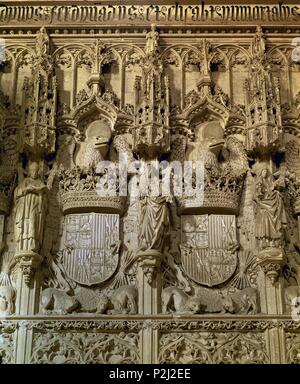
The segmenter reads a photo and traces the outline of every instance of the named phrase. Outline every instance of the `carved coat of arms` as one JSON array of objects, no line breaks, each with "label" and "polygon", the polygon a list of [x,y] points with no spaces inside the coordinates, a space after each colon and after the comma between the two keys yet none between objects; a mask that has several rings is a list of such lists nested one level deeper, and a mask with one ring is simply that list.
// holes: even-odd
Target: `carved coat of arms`
[{"label": "carved coat of arms", "polygon": [[81,284],[89,286],[101,283],[107,280],[113,275],[117,268],[119,260],[118,250],[119,242],[119,214],[106,214],[90,213],[88,214],[72,214],[67,216],[64,227],[64,239],[63,262],[65,270],[68,276],[75,281]]},{"label": "carved coat of arms", "polygon": [[182,216],[181,228],[182,240],[181,250],[182,264],[186,274],[196,282],[211,287],[222,283],[226,281],[232,276],[236,269],[237,265],[237,255],[234,247],[237,243],[236,236],[236,224],[234,215],[197,215],[193,216]]}]

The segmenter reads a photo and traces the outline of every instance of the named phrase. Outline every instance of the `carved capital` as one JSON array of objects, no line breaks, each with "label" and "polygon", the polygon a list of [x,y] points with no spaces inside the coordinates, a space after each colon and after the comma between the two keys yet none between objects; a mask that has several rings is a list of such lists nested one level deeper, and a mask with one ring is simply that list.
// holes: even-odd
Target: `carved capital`
[{"label": "carved capital", "polygon": [[259,263],[266,276],[269,278],[273,286],[276,282],[277,282],[280,275],[282,266],[284,263],[285,259],[285,255],[282,249],[274,248],[267,248],[259,253]]},{"label": "carved capital", "polygon": [[164,255],[154,250],[149,250],[145,251],[142,251],[138,252],[136,259],[139,266],[143,271],[144,275],[146,276],[147,282],[148,282],[150,286],[154,280],[156,276],[157,270],[160,267],[162,259],[163,259]]},{"label": "carved capital", "polygon": [[281,272],[281,267],[279,264],[273,263],[269,263],[271,264],[266,264],[262,266],[262,268],[265,274],[270,280],[272,285],[274,285],[278,280],[279,276]]},{"label": "carved capital", "polygon": [[36,253],[32,252],[20,252],[15,255],[14,259],[14,269],[20,269],[24,278],[26,286],[30,286],[36,271],[43,259],[42,256]]}]

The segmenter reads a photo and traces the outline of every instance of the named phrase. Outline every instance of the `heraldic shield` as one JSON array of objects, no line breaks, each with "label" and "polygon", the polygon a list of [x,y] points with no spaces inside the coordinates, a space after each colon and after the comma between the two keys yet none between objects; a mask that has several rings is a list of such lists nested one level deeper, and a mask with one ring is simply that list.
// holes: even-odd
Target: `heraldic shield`
[{"label": "heraldic shield", "polygon": [[88,214],[72,214],[66,216],[64,230],[64,239],[63,262],[66,273],[72,279],[80,284],[89,286],[101,283],[110,278],[115,272],[117,268],[119,260],[118,248],[119,242],[119,214],[106,214],[90,213]]},{"label": "heraldic shield", "polygon": [[197,283],[211,287],[222,283],[226,281],[232,276],[236,269],[237,265],[237,256],[236,252],[231,250],[237,242],[236,237],[236,224],[234,215],[199,215],[191,216],[182,216],[181,227],[182,242],[181,251],[182,265],[187,275]]}]

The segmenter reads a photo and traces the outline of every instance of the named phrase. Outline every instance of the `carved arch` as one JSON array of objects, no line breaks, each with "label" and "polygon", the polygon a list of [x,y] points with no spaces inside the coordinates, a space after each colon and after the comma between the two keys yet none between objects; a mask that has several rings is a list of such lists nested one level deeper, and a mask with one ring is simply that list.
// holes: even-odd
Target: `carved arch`
[{"label": "carved arch", "polygon": [[14,59],[14,63],[17,64],[17,61],[21,59],[18,58],[20,58],[26,54],[28,54],[34,56],[35,54],[35,50],[30,47],[26,45],[19,44],[15,44],[13,45],[7,45],[6,49],[11,55]]},{"label": "carved arch", "polygon": [[164,49],[161,53],[161,57],[165,55],[169,51],[171,50],[177,52],[178,56],[180,56],[182,60],[186,54],[190,51],[192,51],[200,57],[201,57],[201,53],[198,48],[192,45],[186,44],[174,44]]},{"label": "carved arch", "polygon": [[275,76],[279,78],[280,84],[280,88],[281,100],[282,104],[283,104],[293,99],[293,83],[295,79],[293,79],[293,63],[291,63],[289,51],[293,50],[290,46],[284,45],[279,45],[281,46],[273,47],[267,53],[267,59],[271,66],[271,69]]},{"label": "carved arch", "polygon": [[[282,63],[277,61],[281,58],[284,62],[284,66],[287,66],[288,64],[288,58],[285,53],[281,50],[279,48],[281,46],[273,47],[273,48],[267,52],[267,57],[271,65],[278,65],[282,66]],[[279,54],[279,58],[275,56]]]},{"label": "carved arch", "polygon": [[288,51],[293,49],[295,46],[288,44],[282,44],[280,45],[276,45],[270,48],[267,52],[267,57],[268,57],[274,53],[274,51],[275,51],[279,50],[287,59],[288,55],[286,56],[286,53],[284,51],[288,52]]},{"label": "carved arch", "polygon": [[5,48],[4,53],[4,55],[6,59],[5,61],[7,62],[11,62],[11,64],[13,64],[15,60],[15,58],[12,52],[7,48]]},{"label": "carved arch", "polygon": [[114,129],[114,125],[117,118],[117,113],[114,107],[105,102],[101,98],[96,95],[92,95],[90,98],[73,109],[70,114],[70,118],[74,121],[76,127],[81,133],[86,129],[87,125],[94,121],[99,119],[103,119],[108,121],[112,130]]},{"label": "carved arch", "polygon": [[300,118],[299,120],[292,123],[293,122],[290,122],[286,124],[284,124],[284,130],[285,134],[288,134],[298,138],[299,140],[300,138]]},{"label": "carved arch", "polygon": [[163,51],[163,52],[161,55],[161,59],[165,66],[172,65],[174,65],[181,68],[183,64],[182,58],[175,49],[172,48],[174,47],[170,47]]},{"label": "carved arch", "polygon": [[34,53],[29,49],[28,48],[24,48],[24,49],[16,54],[15,58],[15,62],[16,68],[17,70],[23,66],[24,65],[26,66],[32,64],[33,62],[34,57]]},{"label": "carved arch", "polygon": [[108,47],[110,48],[105,49],[105,53],[104,54],[100,56],[99,64],[100,66],[100,71],[102,66],[109,63],[113,61],[117,61],[120,64],[122,61],[122,57],[118,51],[112,46]]},{"label": "carved arch", "polygon": [[226,53],[222,50],[216,47],[215,49],[214,47],[211,55],[208,61],[208,64],[211,69],[212,65],[220,65],[220,67],[222,70],[222,72],[226,72],[228,70],[229,64],[229,59]]},{"label": "carved arch", "polygon": [[84,50],[88,51],[91,56],[95,53],[93,52],[92,48],[88,45],[81,44],[75,43],[77,44],[67,44],[62,46],[58,48],[53,52],[52,56],[56,56],[62,51],[66,50],[75,58],[79,51],[80,52]]},{"label": "carved arch", "polygon": [[[186,89],[186,74],[185,61],[189,54],[193,53],[198,59],[199,63],[201,62],[201,53],[198,48],[191,45],[185,44],[176,44],[171,46],[164,49],[161,54],[161,58],[165,65],[168,65],[168,55],[174,55],[175,61],[176,66],[180,72],[180,84],[181,82],[180,90],[181,88],[180,97],[180,107],[184,109],[184,102],[186,94],[188,93]],[[176,106],[171,106],[174,107]]]},{"label": "carved arch", "polygon": [[[23,83],[20,79],[21,68],[26,68],[28,72],[28,78],[31,74],[32,66],[35,54],[34,50],[27,46],[19,44],[15,46],[7,46],[7,49],[11,54],[13,58],[12,67],[12,77],[11,96],[11,100],[13,105],[17,104],[21,104],[22,100],[22,93]],[[22,73],[23,76],[23,70]]]},{"label": "carved arch", "polygon": [[[123,44],[114,44],[106,51],[100,65],[109,64],[114,59],[118,64],[118,71],[119,73],[115,81],[119,82],[118,88],[120,92],[117,95],[120,101],[120,108],[123,109],[125,102],[125,95],[124,97],[125,89],[125,84],[126,80],[125,77],[126,67],[131,60],[131,64],[138,63],[139,59],[144,57],[144,53],[142,49],[141,49],[135,45]],[[127,60],[131,54],[133,54],[136,53],[138,57]]]},{"label": "carved arch", "polygon": [[215,102],[208,97],[203,98],[205,99],[200,100],[190,108],[186,109],[183,114],[184,118],[188,120],[192,126],[197,120],[197,122],[206,121],[219,120],[222,127],[224,129],[226,125],[229,118],[229,111],[222,105]]},{"label": "carved arch", "polygon": [[[244,53],[247,58],[250,59],[250,55],[249,51],[242,46],[241,45],[226,43],[224,44],[218,44],[214,46],[213,45],[213,49],[218,49],[222,51],[227,48],[228,49],[233,51],[231,52],[235,52],[237,50],[239,50]],[[228,53],[228,57],[230,57],[231,53]]]}]

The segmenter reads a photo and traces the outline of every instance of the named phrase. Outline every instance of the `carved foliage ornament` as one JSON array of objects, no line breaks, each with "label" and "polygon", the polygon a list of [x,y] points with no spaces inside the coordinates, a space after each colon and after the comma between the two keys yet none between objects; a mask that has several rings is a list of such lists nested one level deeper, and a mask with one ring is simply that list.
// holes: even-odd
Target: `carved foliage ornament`
[{"label": "carved foliage ornament", "polygon": [[131,333],[110,334],[100,333],[82,333],[76,332],[56,333],[49,332],[45,333],[37,333],[34,338],[33,350],[31,359],[31,363],[38,364],[135,364],[140,362],[138,347],[139,338],[137,334]]},{"label": "carved foliage ornament", "polygon": [[233,364],[240,363],[247,364],[268,363],[269,359],[266,350],[264,338],[263,334],[253,333],[240,334],[234,333],[216,333],[204,332],[202,333],[189,333],[183,334],[177,333],[163,334],[160,339],[160,345],[159,362],[170,364],[178,363],[189,364],[213,364],[218,363]]}]

